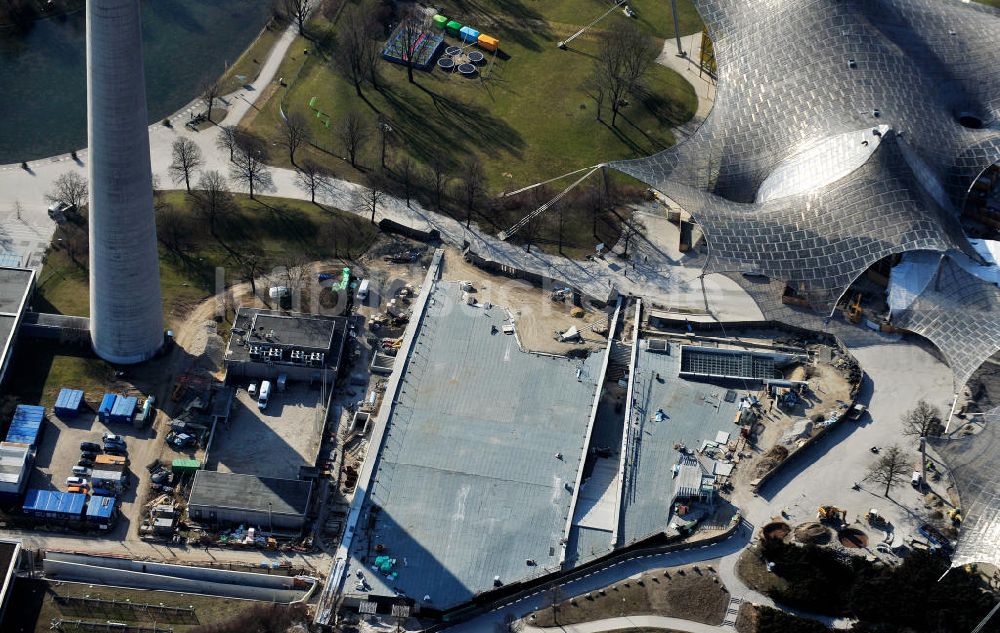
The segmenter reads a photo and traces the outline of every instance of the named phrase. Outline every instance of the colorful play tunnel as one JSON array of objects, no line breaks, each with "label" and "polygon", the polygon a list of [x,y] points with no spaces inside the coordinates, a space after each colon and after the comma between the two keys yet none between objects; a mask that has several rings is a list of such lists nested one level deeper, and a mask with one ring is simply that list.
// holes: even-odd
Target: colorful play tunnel
[{"label": "colorful play tunnel", "polygon": [[499,50],[500,42],[497,38],[481,33],[470,26],[464,26],[456,20],[451,20],[445,16],[440,14],[435,14],[432,19],[435,27],[444,30],[447,34],[458,38],[467,43],[477,44],[481,48],[487,51],[494,52]]},{"label": "colorful play tunnel", "polygon": [[499,40],[493,37],[481,33],[478,37],[478,46],[483,49],[489,51],[494,52],[499,49]]}]

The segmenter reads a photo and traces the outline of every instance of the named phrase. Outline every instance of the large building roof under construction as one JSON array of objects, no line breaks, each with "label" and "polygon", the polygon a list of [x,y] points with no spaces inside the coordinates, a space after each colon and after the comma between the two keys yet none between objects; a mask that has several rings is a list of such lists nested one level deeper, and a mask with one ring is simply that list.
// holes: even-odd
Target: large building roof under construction
[{"label": "large building roof under construction", "polygon": [[[356,571],[362,571],[373,593],[392,596],[397,590],[421,603],[439,608],[458,603],[493,587],[496,576],[506,584],[558,564],[602,359],[603,351],[581,360],[522,352],[515,337],[501,332],[508,313],[501,307],[467,307],[457,283],[436,282],[407,364],[401,389],[393,406],[371,489],[355,534],[345,592],[358,595]],[[370,569],[379,554],[396,561],[381,572]]]}]

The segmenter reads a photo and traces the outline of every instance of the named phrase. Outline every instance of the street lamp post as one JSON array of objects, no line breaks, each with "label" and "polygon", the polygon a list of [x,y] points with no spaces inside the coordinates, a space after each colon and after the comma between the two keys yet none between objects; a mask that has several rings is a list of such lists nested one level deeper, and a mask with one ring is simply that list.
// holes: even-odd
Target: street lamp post
[{"label": "street lamp post", "polygon": [[679,20],[677,10],[677,0],[671,0],[671,8],[673,20],[676,41],[678,52],[678,56],[683,57],[685,56],[685,52],[683,51],[679,29]]}]

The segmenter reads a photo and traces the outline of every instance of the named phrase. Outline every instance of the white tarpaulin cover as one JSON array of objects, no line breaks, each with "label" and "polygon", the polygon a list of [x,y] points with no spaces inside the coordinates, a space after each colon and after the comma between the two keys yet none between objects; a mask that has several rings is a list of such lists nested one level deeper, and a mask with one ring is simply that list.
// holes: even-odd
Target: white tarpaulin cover
[{"label": "white tarpaulin cover", "polygon": [[888,293],[888,302],[890,314],[907,309],[921,293],[936,273],[942,254],[937,252],[925,251],[911,251],[903,254],[899,263],[891,269]]}]

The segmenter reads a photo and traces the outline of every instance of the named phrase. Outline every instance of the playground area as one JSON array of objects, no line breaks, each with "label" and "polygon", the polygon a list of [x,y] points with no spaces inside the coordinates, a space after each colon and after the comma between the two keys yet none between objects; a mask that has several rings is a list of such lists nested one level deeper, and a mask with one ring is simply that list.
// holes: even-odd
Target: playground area
[{"label": "playground area", "polygon": [[407,50],[407,40],[405,28],[401,25],[392,33],[383,50],[382,55],[384,59],[394,63],[406,64],[411,59],[414,68],[425,70],[431,67],[434,59],[444,42],[444,37],[427,31],[421,31],[412,44]]}]

